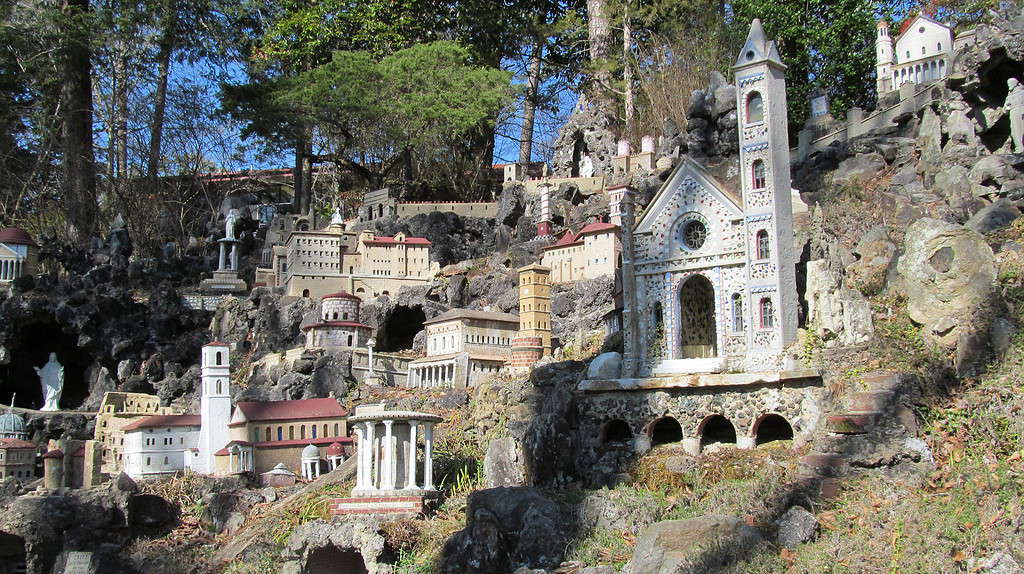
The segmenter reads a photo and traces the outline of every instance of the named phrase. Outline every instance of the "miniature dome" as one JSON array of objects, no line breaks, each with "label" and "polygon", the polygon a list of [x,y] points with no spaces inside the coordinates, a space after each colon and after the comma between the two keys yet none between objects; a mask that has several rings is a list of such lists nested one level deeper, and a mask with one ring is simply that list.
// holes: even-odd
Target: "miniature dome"
[{"label": "miniature dome", "polygon": [[319,459],[319,449],[315,445],[311,444],[305,447],[302,451],[301,456],[304,459]]},{"label": "miniature dome", "polygon": [[9,227],[0,229],[0,243],[16,244],[23,245],[36,246],[36,244],[28,233],[23,229],[16,227]]},{"label": "miniature dome", "polygon": [[0,437],[15,435],[25,435],[25,425],[22,417],[9,410],[0,416]]},{"label": "miniature dome", "polygon": [[344,454],[343,446],[338,442],[334,442],[327,447],[326,452],[327,456],[336,456]]}]

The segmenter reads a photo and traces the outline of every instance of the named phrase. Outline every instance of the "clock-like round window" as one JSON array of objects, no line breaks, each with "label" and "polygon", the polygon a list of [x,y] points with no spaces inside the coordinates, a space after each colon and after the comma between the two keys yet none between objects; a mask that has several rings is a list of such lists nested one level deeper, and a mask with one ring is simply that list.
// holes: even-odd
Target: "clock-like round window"
[{"label": "clock-like round window", "polygon": [[701,221],[695,220],[691,220],[684,225],[682,239],[685,246],[689,249],[696,250],[702,247],[707,237],[707,230],[705,226]]}]

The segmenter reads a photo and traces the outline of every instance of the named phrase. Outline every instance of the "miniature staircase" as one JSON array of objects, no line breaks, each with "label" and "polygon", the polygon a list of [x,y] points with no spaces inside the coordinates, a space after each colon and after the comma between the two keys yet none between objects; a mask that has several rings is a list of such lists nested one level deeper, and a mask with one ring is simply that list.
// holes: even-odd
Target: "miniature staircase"
[{"label": "miniature staircase", "polygon": [[839,411],[827,416],[825,420],[826,437],[818,441],[818,450],[800,458],[801,478],[819,481],[821,497],[830,498],[835,495],[841,479],[853,472],[848,457],[844,453],[850,450],[843,446],[856,436],[870,434],[884,421],[887,412],[894,403],[900,387],[901,378],[897,372],[881,372],[862,377],[865,388],[852,393],[841,403]]}]

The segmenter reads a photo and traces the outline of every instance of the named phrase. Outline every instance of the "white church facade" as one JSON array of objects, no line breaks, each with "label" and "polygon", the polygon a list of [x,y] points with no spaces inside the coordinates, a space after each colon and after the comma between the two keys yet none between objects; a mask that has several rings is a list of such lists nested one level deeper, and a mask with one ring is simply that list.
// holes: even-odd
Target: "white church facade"
[{"label": "white church facade", "polygon": [[635,217],[628,199],[622,225],[632,231],[623,237],[624,357],[623,378],[699,373],[776,371],[786,368],[785,349],[795,340],[798,321],[784,66],[774,42],[766,41],[760,22],[755,21],[734,69],[736,79],[739,141],[739,175],[717,177],[688,157],[681,162],[644,211]]},{"label": "white church facade", "polygon": [[904,83],[925,84],[930,83],[946,77],[952,64],[955,49],[954,40],[954,33],[952,28],[924,14],[918,14],[909,23],[904,23],[899,34],[893,39],[888,23],[884,20],[879,21],[876,28],[876,91],[879,96],[899,89]]}]

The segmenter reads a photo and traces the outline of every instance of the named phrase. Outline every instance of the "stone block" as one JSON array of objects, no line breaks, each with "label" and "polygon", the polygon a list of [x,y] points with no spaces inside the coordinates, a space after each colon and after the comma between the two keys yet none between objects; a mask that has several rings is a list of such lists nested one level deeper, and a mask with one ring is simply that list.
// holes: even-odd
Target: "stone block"
[{"label": "stone block", "polygon": [[876,421],[878,413],[849,413],[829,416],[826,420],[826,427],[828,431],[840,434],[863,434],[867,433]]},{"label": "stone block", "polygon": [[812,513],[799,506],[792,506],[776,522],[777,531],[776,536],[776,541],[778,545],[785,548],[792,549],[809,540],[814,536],[818,528],[818,522]]}]

